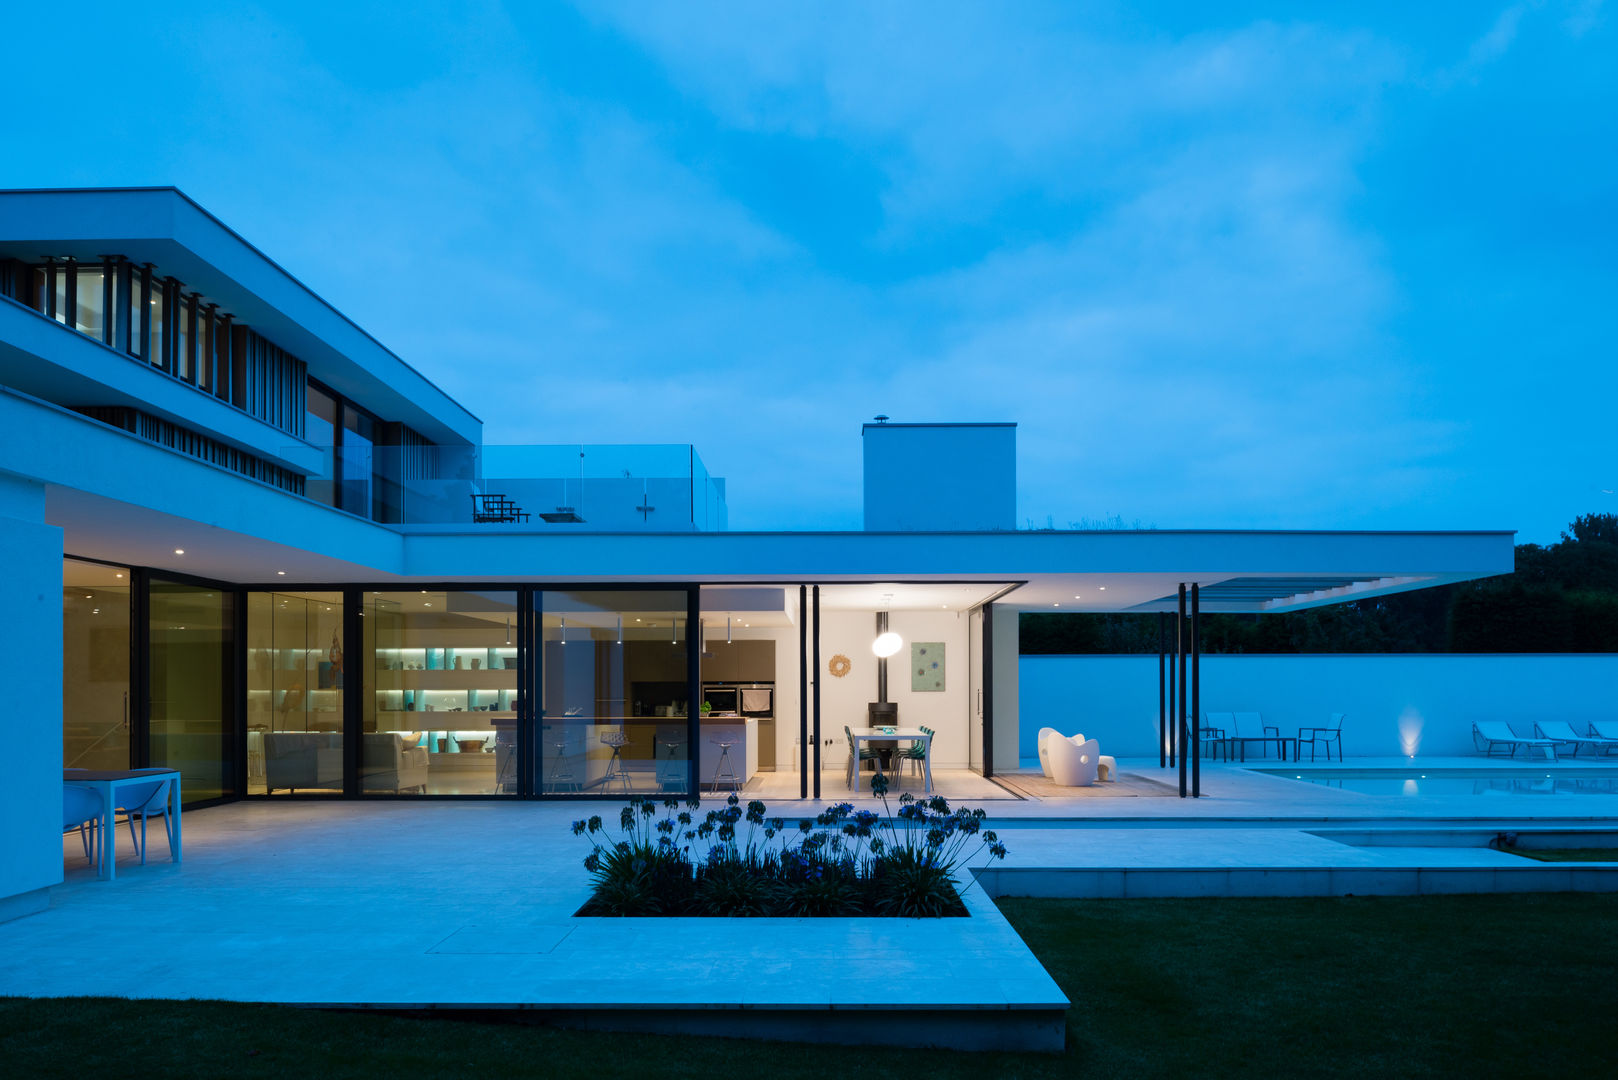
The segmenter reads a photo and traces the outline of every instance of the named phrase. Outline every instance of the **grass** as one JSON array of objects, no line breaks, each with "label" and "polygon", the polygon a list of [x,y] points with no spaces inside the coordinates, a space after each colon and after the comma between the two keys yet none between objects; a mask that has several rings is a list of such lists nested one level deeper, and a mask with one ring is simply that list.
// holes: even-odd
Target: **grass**
[{"label": "grass", "polygon": [[1509,846],[1498,849],[1506,853],[1544,862],[1618,862],[1618,848],[1527,849]]},{"label": "grass", "polygon": [[1309,1077],[1539,1075],[1585,1072],[1610,1068],[1611,1022],[1618,1005],[1618,895],[1541,895],[1313,900],[1001,901],[1002,907],[1073,1001],[1065,1054],[978,1054],[858,1047],[818,1047],[797,1052],[778,1044],[572,1031],[514,1024],[407,1018],[206,1002],[136,1002],[102,999],[0,999],[0,1058],[7,1076],[240,1077],[457,1077],[474,1075],[616,1078],[754,1076],[775,1080],[875,1075],[957,1078],[1305,1076]]}]

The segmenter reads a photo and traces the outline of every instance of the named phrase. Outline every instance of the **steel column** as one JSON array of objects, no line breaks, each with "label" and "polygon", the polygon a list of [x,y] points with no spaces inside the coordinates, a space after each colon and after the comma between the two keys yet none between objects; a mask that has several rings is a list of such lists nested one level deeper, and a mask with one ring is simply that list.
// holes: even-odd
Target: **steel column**
[{"label": "steel column", "polygon": [[800,584],[798,609],[799,637],[799,748],[797,765],[800,773],[800,798],[808,799],[809,794],[809,769],[810,747],[809,738],[808,659],[808,587]]},{"label": "steel column", "polygon": [[1191,751],[1192,755],[1191,788],[1192,798],[1200,797],[1200,715],[1200,586],[1193,582],[1190,593],[1191,612],[1190,625],[1191,678]]},{"label": "steel column", "polygon": [[1167,767],[1167,748],[1168,740],[1167,723],[1168,707],[1167,697],[1165,645],[1166,623],[1165,613],[1159,612],[1157,650],[1159,684],[1158,688],[1159,704],[1159,745],[1160,768]]},{"label": "steel column", "polygon": [[813,798],[821,799],[821,751],[822,729],[821,718],[820,635],[820,585],[814,585],[812,595],[813,628],[812,639],[812,664],[813,686],[812,713],[814,744],[812,757],[813,773]]},{"label": "steel column", "polygon": [[1176,708],[1175,727],[1180,748],[1179,761],[1179,795],[1183,798],[1187,796],[1187,750],[1186,745],[1187,669],[1186,628],[1187,592],[1185,584],[1181,583],[1178,588],[1178,600],[1176,618],[1176,648],[1178,672],[1178,694]]}]

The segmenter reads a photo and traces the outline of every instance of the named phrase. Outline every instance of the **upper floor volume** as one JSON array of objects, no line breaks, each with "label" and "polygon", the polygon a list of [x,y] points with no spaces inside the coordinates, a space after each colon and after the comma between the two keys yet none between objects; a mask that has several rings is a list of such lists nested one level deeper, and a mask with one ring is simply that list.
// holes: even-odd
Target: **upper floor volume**
[{"label": "upper floor volume", "polygon": [[[724,482],[709,476],[691,447],[485,450],[477,417],[175,188],[0,191],[0,296],[13,303],[0,303],[0,384],[300,496],[386,524],[502,524],[648,530],[725,528]],[[512,473],[513,465],[539,462],[540,471]]]}]

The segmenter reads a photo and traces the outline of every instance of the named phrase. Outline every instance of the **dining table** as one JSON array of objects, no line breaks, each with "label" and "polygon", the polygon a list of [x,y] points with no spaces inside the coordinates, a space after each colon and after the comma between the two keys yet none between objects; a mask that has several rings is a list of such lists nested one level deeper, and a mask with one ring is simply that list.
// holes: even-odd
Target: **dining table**
[{"label": "dining table", "polygon": [[141,769],[112,770],[66,769],[63,774],[63,783],[95,790],[101,799],[101,839],[98,876],[110,880],[115,878],[116,849],[115,812],[118,806],[118,790],[133,785],[168,778],[172,780],[168,794],[173,839],[171,857],[174,862],[180,862],[182,854],[181,817],[181,773],[173,768],[145,768]]},{"label": "dining table", "polygon": [[[859,760],[860,743],[899,741],[909,741],[913,744],[920,742],[923,747],[923,768],[925,791],[932,792],[931,763],[932,758],[930,747],[932,736],[919,728],[893,726],[854,728],[850,729],[856,766]],[[853,771],[854,776],[853,789],[856,793],[860,790],[861,770],[856,767]],[[898,773],[897,764],[894,771]]]}]

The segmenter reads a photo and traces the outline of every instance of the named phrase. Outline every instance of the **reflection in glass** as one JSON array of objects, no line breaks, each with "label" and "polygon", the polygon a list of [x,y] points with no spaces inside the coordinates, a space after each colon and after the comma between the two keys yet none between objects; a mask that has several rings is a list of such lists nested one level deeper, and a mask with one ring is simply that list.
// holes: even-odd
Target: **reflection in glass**
[{"label": "reflection in glass", "polygon": [[343,750],[344,651],[342,637],[342,594],[337,592],[255,593],[248,594],[247,715],[247,789],[250,794],[310,792],[341,794],[344,785]]},{"label": "reflection in glass", "polygon": [[191,379],[193,353],[191,305],[185,298],[180,297],[174,315],[176,342],[175,374],[182,379]]},{"label": "reflection in glass", "polygon": [[337,506],[339,490],[336,482],[337,404],[334,398],[311,383],[306,391],[305,439],[322,453],[322,461],[318,474],[309,474],[306,480],[305,494],[309,498],[327,505]]},{"label": "reflection in glass", "polygon": [[364,696],[361,777],[362,791],[409,794],[516,794],[518,787],[515,753],[518,685],[515,592],[411,591],[364,593],[365,656],[369,664],[371,691]]},{"label": "reflection in glass", "polygon": [[144,357],[153,365],[162,367],[164,362],[162,343],[165,312],[165,303],[164,290],[161,284],[154,280],[151,285],[147,309],[147,350]]},{"label": "reflection in glass", "polygon": [[105,321],[102,268],[78,269],[76,273],[76,293],[74,323],[75,328],[82,333],[101,339],[105,329]]},{"label": "reflection in glass", "polygon": [[212,586],[193,585],[153,578],[148,589],[150,737],[150,764],[180,769],[185,800],[191,802],[235,794],[231,776],[224,767],[230,745],[235,685],[235,643],[233,639],[233,597]]},{"label": "reflection in glass", "polygon": [[340,505],[344,510],[370,517],[374,511],[371,504],[372,452],[375,430],[374,420],[345,403],[343,410],[344,419],[341,452],[341,474],[342,492]]},{"label": "reflection in glass", "polygon": [[130,605],[129,570],[64,558],[63,567],[63,765],[68,768],[121,769],[130,767]]},{"label": "reflection in glass", "polygon": [[547,591],[539,596],[542,651],[541,712],[536,742],[538,787],[546,794],[685,793],[689,786],[688,718],[690,701],[686,623],[688,596],[686,590]]}]

